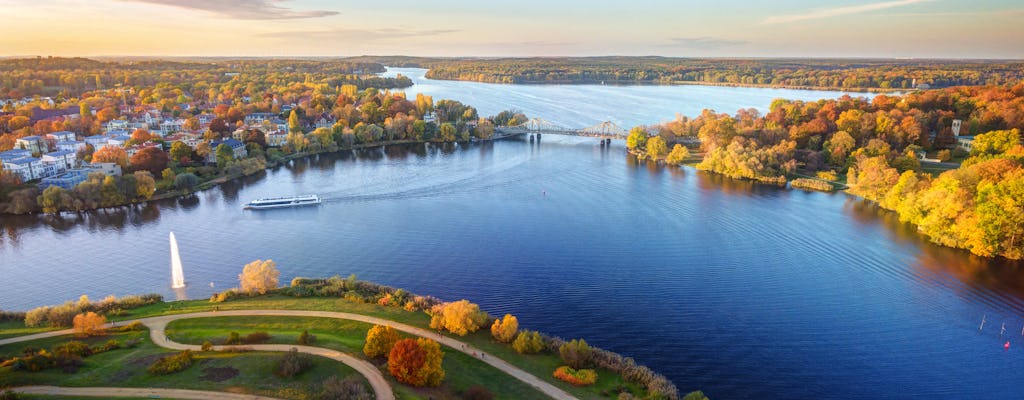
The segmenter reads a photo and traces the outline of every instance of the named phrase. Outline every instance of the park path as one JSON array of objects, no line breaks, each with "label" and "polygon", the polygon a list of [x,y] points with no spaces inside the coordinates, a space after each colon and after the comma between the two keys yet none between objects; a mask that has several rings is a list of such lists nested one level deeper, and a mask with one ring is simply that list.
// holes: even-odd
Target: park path
[{"label": "park path", "polygon": [[[381,318],[357,314],[341,312],[298,310],[231,310],[227,311],[202,312],[157,316],[138,320],[149,328],[154,343],[164,347],[182,350],[187,349],[200,350],[200,346],[180,344],[167,339],[165,332],[167,324],[175,320],[213,317],[246,316],[284,316],[329,318],[350,320],[391,327],[397,330],[436,341],[452,349],[472,356],[502,371],[527,384],[556,400],[578,400],[569,393],[505,361],[495,357],[487,357],[483,351],[456,339],[441,335],[433,331]],[[317,352],[309,353],[338,360],[352,367],[364,375],[370,382],[378,399],[383,400],[395,399],[393,393],[378,369],[367,362],[333,350],[307,346],[279,345],[255,345],[250,347],[256,350],[287,351],[294,347],[308,353],[310,349]],[[63,335],[72,334],[73,330],[62,330],[0,340],[0,345]],[[367,364],[372,371],[363,369]],[[116,323],[122,325],[131,321]],[[351,364],[345,360],[357,362]]]},{"label": "park path", "polygon": [[23,386],[12,388],[14,392],[26,394],[95,397],[107,398],[114,397],[138,397],[169,398],[187,400],[216,400],[220,399],[235,400],[280,400],[276,398],[252,395],[228,393],[224,392],[190,390],[178,389],[142,388],[98,387],[68,387],[46,386]]}]

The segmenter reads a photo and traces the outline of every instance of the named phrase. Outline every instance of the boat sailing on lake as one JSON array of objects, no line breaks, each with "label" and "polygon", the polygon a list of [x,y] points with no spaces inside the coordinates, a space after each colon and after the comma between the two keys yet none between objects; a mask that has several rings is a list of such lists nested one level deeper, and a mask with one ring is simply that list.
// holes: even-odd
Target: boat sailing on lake
[{"label": "boat sailing on lake", "polygon": [[312,194],[314,195],[308,195],[272,198],[261,198],[250,202],[243,208],[255,210],[292,207],[319,205],[322,200],[318,195]]}]

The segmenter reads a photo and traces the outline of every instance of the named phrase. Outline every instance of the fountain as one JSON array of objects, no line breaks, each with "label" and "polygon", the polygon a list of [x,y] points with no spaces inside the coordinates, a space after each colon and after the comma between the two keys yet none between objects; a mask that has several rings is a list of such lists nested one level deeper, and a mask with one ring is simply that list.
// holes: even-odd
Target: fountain
[{"label": "fountain", "polygon": [[183,288],[186,286],[183,274],[182,264],[179,253],[177,244],[174,233],[171,231],[170,236],[171,262],[172,278],[172,288]]}]

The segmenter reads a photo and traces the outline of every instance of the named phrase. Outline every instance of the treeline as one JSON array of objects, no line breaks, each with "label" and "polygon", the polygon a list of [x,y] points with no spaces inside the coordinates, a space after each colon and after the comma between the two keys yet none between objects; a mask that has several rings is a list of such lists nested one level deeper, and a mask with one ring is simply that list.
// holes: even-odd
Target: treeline
[{"label": "treeline", "polygon": [[[683,117],[656,128],[657,134],[669,141],[686,142],[698,138],[706,155],[697,168],[733,177],[785,184],[788,175],[797,172],[835,177],[845,172],[850,191],[900,213],[900,218],[917,226],[937,244],[967,249],[978,255],[1024,259],[1024,165],[1024,149],[1020,133],[1024,126],[1024,83],[1013,86],[963,87],[911,93],[900,97],[880,95],[872,99],[847,97],[813,102],[775,100],[767,114],[762,116],[756,110],[741,110],[734,116],[706,110],[694,120]],[[942,173],[935,178],[921,172],[920,155],[930,153],[941,159],[952,157],[963,161],[960,168]],[[956,119],[963,121],[961,135],[975,135],[970,153],[958,145],[951,128]]]},{"label": "treeline", "polygon": [[519,58],[487,59],[440,59],[401,57],[368,57],[357,60],[378,62],[398,66],[416,66],[429,68],[426,77],[436,79],[518,84],[541,83],[674,84],[685,83],[773,86],[778,87],[890,90],[915,88],[915,84],[926,84],[933,88],[967,85],[1000,85],[1018,81],[1024,77],[1024,63],[995,61],[913,60],[783,59],[701,59],[654,57]]}]

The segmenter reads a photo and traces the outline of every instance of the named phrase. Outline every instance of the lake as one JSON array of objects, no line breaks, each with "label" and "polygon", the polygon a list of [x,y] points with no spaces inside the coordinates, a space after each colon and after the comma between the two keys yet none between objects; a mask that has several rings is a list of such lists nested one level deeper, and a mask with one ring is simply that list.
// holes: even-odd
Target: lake
[{"label": "lake", "polygon": [[[721,178],[686,168],[667,168],[638,163],[627,157],[621,141],[603,149],[595,139],[545,135],[540,143],[518,140],[458,145],[409,145],[317,156],[184,198],[61,218],[4,216],[0,244],[0,309],[25,309],[75,298],[157,292],[171,299],[168,232],[175,231],[183,259],[188,298],[201,298],[236,285],[242,265],[255,259],[275,259],[286,283],[290,278],[357,274],[360,278],[450,300],[471,299],[493,315],[516,314],[522,326],[588,342],[630,356],[672,379],[683,392],[701,389],[714,399],[765,398],[1016,398],[1024,381],[1024,282],[1020,264],[984,259],[930,244],[891,214],[848,195],[803,192]],[[543,97],[555,92],[599,91],[607,113],[644,106],[648,116],[624,111],[619,124],[651,123],[679,112],[696,115],[703,95],[693,94],[693,104],[662,105],[662,92],[713,91],[723,111],[748,106],[762,89],[695,87],[514,86],[417,80],[419,90],[434,90],[435,99],[453,97],[478,106],[484,116],[513,105],[531,115],[578,126],[606,119],[603,115],[589,119],[571,109],[596,107],[593,101]],[[242,204],[257,197],[317,192],[327,200],[319,208],[243,211]],[[517,93],[501,101],[474,103],[510,92],[535,93],[536,103]],[[756,100],[763,110],[778,91],[769,91]],[[787,91],[809,98],[840,93]],[[983,315],[989,323],[978,331]]]}]

